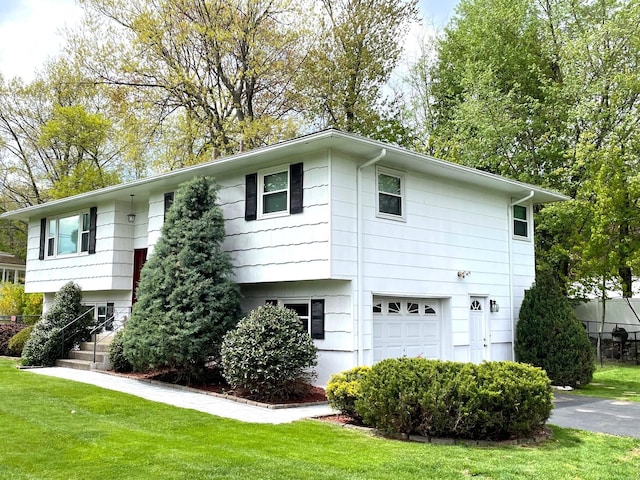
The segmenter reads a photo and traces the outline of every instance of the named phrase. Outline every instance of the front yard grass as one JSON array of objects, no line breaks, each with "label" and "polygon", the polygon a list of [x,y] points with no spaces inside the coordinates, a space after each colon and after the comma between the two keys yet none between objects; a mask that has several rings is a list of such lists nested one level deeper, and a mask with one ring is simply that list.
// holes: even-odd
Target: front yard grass
[{"label": "front yard grass", "polygon": [[594,374],[592,382],[590,384],[570,392],[579,395],[606,398],[629,401],[640,402],[640,366],[634,366],[610,364],[606,364],[602,367],[598,366]]},{"label": "front yard grass", "polygon": [[465,479],[471,477],[490,479],[552,478],[557,479],[636,479],[640,466],[640,440],[596,434],[553,427],[553,438],[540,445],[503,447],[469,447],[407,443],[379,438],[331,424],[310,420],[277,426],[249,424],[147,401],[136,397],[83,384],[17,370],[11,360],[0,360],[0,478],[7,480],[22,479],[316,479]]}]

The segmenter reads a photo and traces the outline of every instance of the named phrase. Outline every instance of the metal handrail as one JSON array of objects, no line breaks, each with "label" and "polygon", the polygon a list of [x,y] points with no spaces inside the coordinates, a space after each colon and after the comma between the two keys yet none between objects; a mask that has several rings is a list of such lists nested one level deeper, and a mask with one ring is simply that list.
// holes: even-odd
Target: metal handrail
[{"label": "metal handrail", "polygon": [[[118,310],[114,310],[114,313],[108,318],[100,324],[95,326],[88,334],[94,336],[93,341],[93,363],[97,362],[96,361],[97,347],[97,332],[110,322],[113,322],[116,316],[115,314],[125,310],[129,312],[131,311],[131,307],[124,307]],[[114,333],[118,330],[113,330],[104,338],[107,338]]]},{"label": "metal handrail", "polygon": [[89,313],[90,312],[95,312],[96,306],[92,306],[94,307],[91,307],[79,316],[61,328],[59,332],[62,334],[61,343],[61,356],[63,359],[65,355],[64,346],[64,338],[65,340],[64,332],[67,328],[74,324]]}]

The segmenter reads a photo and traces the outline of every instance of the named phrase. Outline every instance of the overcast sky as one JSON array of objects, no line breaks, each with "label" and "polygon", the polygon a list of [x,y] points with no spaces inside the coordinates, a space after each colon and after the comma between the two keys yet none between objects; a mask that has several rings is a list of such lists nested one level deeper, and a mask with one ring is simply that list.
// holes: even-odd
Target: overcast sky
[{"label": "overcast sky", "polygon": [[[80,19],[82,11],[75,0],[0,0],[0,72],[7,79],[18,75],[27,81],[33,79],[35,70],[40,68],[49,57],[55,56],[63,42],[59,32],[65,27],[72,25]],[[437,26],[444,26],[453,12],[458,0],[420,0],[421,13],[424,19]]]}]

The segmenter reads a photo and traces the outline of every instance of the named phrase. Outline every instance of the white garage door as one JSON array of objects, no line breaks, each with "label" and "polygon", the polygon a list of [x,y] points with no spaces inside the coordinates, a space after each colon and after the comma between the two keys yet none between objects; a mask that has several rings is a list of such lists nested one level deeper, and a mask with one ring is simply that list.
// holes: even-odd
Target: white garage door
[{"label": "white garage door", "polygon": [[441,322],[440,301],[436,299],[413,299],[403,298],[373,297],[373,359],[374,363],[387,358],[410,357],[420,357],[432,359],[441,358]]}]

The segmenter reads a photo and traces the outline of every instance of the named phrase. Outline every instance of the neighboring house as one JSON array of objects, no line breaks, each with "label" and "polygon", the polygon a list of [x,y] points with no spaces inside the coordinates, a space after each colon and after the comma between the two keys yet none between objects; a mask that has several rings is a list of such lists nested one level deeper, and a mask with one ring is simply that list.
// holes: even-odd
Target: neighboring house
[{"label": "neighboring house", "polygon": [[268,302],[289,306],[298,313],[319,349],[318,384],[325,384],[331,373],[390,357],[417,356],[475,362],[513,359],[514,326],[523,295],[534,279],[533,204],[566,200],[564,195],[336,130],[328,130],[179,170],[3,214],[1,218],[29,220],[26,292],[45,292],[45,311],[57,291],[70,279],[82,286],[85,303],[97,305],[100,317],[127,311],[134,299],[134,288],[145,260],[152,253],[175,189],[192,176],[210,176],[217,180],[226,229],[225,249],[231,254],[245,312]]},{"label": "neighboring house", "polygon": [[25,262],[11,254],[4,252],[0,252],[0,282],[4,282],[20,284],[25,284]]}]

